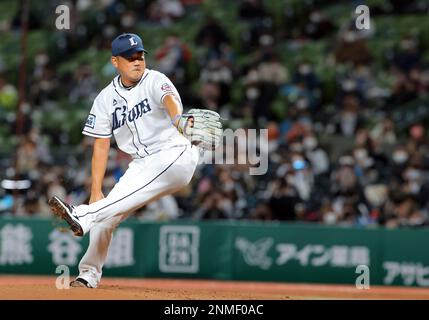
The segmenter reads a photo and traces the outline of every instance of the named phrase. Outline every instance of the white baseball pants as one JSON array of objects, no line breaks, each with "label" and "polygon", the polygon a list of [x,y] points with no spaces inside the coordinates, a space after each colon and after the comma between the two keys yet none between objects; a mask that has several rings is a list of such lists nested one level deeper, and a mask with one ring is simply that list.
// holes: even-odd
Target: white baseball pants
[{"label": "white baseball pants", "polygon": [[107,196],[107,197],[89,205],[82,205],[75,207],[75,213],[78,217],[85,234],[90,232],[89,246],[79,265],[79,277],[83,278],[89,282],[91,286],[96,287],[100,281],[102,273],[102,268],[105,262],[114,229],[131,213],[142,206],[167,194],[174,193],[188,184],[191,180],[199,160],[199,149],[190,145],[175,146],[140,159],[133,160],[125,173]]}]

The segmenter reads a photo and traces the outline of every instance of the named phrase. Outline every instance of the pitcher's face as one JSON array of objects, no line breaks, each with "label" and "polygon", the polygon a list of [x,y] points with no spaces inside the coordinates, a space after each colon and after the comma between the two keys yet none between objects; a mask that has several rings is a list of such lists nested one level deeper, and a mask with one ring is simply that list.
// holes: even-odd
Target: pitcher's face
[{"label": "pitcher's face", "polygon": [[134,84],[140,80],[143,75],[145,71],[146,66],[145,61],[145,56],[144,52],[137,52],[129,57],[117,56],[112,56],[111,61],[114,66],[118,71],[121,77],[122,83],[126,86],[130,86]]}]

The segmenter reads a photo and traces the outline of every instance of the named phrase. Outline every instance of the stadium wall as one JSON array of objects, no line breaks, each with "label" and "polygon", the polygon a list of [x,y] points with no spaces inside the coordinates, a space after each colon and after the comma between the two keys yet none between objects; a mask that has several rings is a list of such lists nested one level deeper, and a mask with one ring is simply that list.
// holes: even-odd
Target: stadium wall
[{"label": "stadium wall", "polygon": [[[429,286],[429,251],[425,246],[429,241],[429,229],[386,229],[382,228],[366,229],[346,227],[332,227],[310,224],[293,224],[274,222],[244,222],[240,221],[212,222],[178,221],[165,223],[157,222],[145,222],[129,219],[115,231],[104,270],[104,276],[174,278],[190,278],[287,282],[354,284],[360,274],[356,267],[360,265],[369,266],[370,285]],[[39,274],[54,275],[58,265],[68,265],[72,274],[76,274],[78,264],[88,245],[88,235],[83,238],[75,237],[69,232],[60,231],[56,220],[36,218],[0,218],[0,274]]]}]

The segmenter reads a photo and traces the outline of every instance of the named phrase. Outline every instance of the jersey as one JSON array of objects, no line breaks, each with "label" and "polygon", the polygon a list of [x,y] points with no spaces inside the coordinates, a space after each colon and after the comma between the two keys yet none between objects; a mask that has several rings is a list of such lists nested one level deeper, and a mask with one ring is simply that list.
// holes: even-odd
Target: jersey
[{"label": "jersey", "polygon": [[129,89],[122,85],[119,75],[114,78],[109,85],[104,88],[95,99],[84,127],[82,133],[86,135],[98,138],[107,138],[114,137],[119,148],[123,151],[131,155],[134,159],[141,158],[167,148],[178,145],[186,145],[190,143],[177,129],[171,122],[171,119],[162,102],[166,95],[171,94],[177,98],[183,111],[183,107],[179,93],[167,76],[157,71],[146,69],[139,82],[133,87]]}]

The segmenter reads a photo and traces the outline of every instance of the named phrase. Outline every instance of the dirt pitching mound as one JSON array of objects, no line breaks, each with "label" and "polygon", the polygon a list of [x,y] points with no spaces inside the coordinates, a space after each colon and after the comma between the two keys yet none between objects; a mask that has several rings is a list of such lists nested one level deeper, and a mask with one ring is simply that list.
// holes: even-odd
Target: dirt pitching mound
[{"label": "dirt pitching mound", "polygon": [[298,284],[255,282],[245,282],[198,280],[154,279],[104,278],[98,289],[75,288],[58,290],[55,284],[56,278],[43,276],[0,276],[0,300],[7,300],[126,300],[243,300],[291,300],[314,299],[358,299],[362,300],[373,299],[429,299],[429,290],[421,288],[372,286],[367,290],[359,290],[350,285],[332,285]]}]

